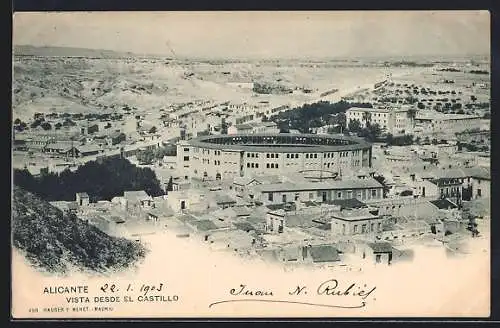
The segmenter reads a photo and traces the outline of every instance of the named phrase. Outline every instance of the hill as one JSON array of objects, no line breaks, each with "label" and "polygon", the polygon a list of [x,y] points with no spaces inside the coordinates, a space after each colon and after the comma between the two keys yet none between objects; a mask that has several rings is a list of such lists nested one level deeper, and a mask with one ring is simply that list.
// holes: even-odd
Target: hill
[{"label": "hill", "polygon": [[146,253],[144,246],[139,243],[122,238],[111,237],[95,227],[73,215],[67,215],[47,202],[18,187],[14,187],[13,194],[12,221],[13,246],[20,250],[35,267],[44,271],[64,273],[74,268],[84,271],[102,272],[120,270],[133,266],[136,262],[144,257]]},{"label": "hill", "polygon": [[13,54],[16,56],[28,56],[51,57],[75,57],[98,58],[121,58],[126,57],[137,56],[134,54],[129,52],[123,53],[109,50],[93,49],[80,48],[66,47],[56,47],[52,46],[48,47],[39,47],[28,45],[13,45]]}]

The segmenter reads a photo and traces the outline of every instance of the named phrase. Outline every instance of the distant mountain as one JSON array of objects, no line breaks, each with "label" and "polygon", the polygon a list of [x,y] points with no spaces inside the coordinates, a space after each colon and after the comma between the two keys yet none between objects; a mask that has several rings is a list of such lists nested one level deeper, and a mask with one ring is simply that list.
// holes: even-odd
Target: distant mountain
[{"label": "distant mountain", "polygon": [[86,271],[102,272],[130,267],[136,262],[145,256],[146,250],[140,243],[122,238],[111,237],[92,225],[78,218],[74,215],[67,215],[55,207],[31,193],[15,186],[13,192],[12,224],[13,246],[20,250],[34,266],[45,271],[63,273],[75,268]]},{"label": "distant mountain", "polygon": [[13,48],[13,54],[16,56],[28,56],[51,57],[75,57],[98,58],[115,58],[132,57],[136,57],[139,55],[129,52],[118,52],[110,50],[90,49],[82,48],[60,47],[39,47],[28,45],[15,45]]}]

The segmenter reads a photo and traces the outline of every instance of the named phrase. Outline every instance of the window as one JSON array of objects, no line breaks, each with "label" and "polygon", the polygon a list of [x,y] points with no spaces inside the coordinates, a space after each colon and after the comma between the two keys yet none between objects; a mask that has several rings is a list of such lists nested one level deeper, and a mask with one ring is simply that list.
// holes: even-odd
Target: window
[{"label": "window", "polygon": [[254,168],[255,166],[254,162],[253,164],[252,162],[251,167]]},{"label": "window", "polygon": [[295,193],[294,200],[297,201],[299,200],[300,194],[299,193]]},{"label": "window", "polygon": [[269,193],[268,195],[268,199],[271,203],[273,200],[273,193]]},{"label": "window", "polygon": [[300,156],[297,154],[295,154],[295,158],[298,158]]},{"label": "window", "polygon": [[270,154],[268,152],[266,155],[267,158],[270,158]]},{"label": "window", "polygon": [[275,158],[279,158],[279,154],[275,154]]},{"label": "window", "polygon": [[375,223],[371,223],[371,231],[374,232],[375,230]]},{"label": "window", "polygon": [[290,158],[290,154],[288,154],[287,153],[286,158]]},{"label": "window", "polygon": [[306,159],[310,158],[309,157],[309,154],[306,154]]},{"label": "window", "polygon": [[313,193],[309,193],[309,199],[313,199],[314,195],[313,197]]},{"label": "window", "polygon": [[314,158],[317,158],[317,154],[314,154]]},{"label": "window", "polygon": [[338,199],[342,199],[342,192],[337,192],[337,197]]},{"label": "window", "polygon": [[275,168],[278,168],[278,164],[275,164]]},{"label": "window", "polygon": [[378,229],[380,232],[381,228],[381,223],[378,223]]},{"label": "window", "polygon": [[184,161],[189,161],[189,156],[184,156]]},{"label": "window", "polygon": [[257,162],[255,165],[256,168],[259,168],[259,164]]},{"label": "window", "polygon": [[250,153],[247,153],[247,158],[250,158]]},{"label": "window", "polygon": [[364,233],[368,232],[366,230],[367,226],[368,225],[364,224],[362,226],[362,231],[360,232]]},{"label": "window", "polygon": [[354,225],[353,232],[355,235],[358,231],[358,226],[356,225]]},{"label": "window", "polygon": [[285,203],[287,202],[287,198],[286,194],[283,194],[282,197],[282,202]]},{"label": "window", "polygon": [[372,190],[371,191],[371,195],[372,197],[376,197],[377,191],[378,190],[374,189]]},{"label": "window", "polygon": [[271,168],[274,168],[274,163],[271,163]]},{"label": "window", "polygon": [[347,195],[348,199],[352,198],[352,195],[353,193],[350,189],[347,193],[348,197]]},{"label": "window", "polygon": [[270,168],[270,164],[268,163],[266,163],[266,168]]},{"label": "window", "polygon": [[189,152],[189,148],[184,148],[184,152]]}]

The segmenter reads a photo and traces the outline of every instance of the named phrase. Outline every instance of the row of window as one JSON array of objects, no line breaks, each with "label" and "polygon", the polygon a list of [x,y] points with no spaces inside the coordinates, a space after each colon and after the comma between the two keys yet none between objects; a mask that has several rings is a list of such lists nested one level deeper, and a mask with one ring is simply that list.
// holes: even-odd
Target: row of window
[{"label": "row of window", "polygon": [[259,154],[257,153],[247,153],[247,158],[259,158]]},{"label": "row of window", "polygon": [[[368,230],[368,225],[366,224],[362,224],[361,227],[361,232],[362,234],[372,232],[380,231],[381,229],[381,223],[378,223],[377,228],[378,226],[378,230],[375,230],[375,223],[371,223],[371,230]],[[353,233],[356,234],[359,232],[358,229],[358,225],[354,225],[353,228]],[[344,235],[345,233],[345,224],[343,224],[342,231]]]},{"label": "row of window", "polygon": [[[366,199],[371,193],[371,197],[376,198],[377,196],[377,192],[376,188],[371,190],[366,190],[358,191],[356,196],[358,196],[355,198],[362,199]],[[316,192],[318,197],[319,197],[323,196],[324,200],[326,197],[326,193],[328,192],[319,190]],[[353,197],[353,192],[352,190],[348,190],[346,199],[352,199]],[[272,202],[274,199],[274,193],[270,192],[269,194],[268,192],[268,200]],[[343,193],[342,191],[338,191],[337,194],[337,199],[342,199]],[[295,201],[299,200],[300,196],[300,193],[295,193],[294,198]],[[314,194],[315,193],[311,192],[308,195],[310,200],[314,199]],[[284,203],[286,203],[287,196],[286,194],[282,194],[282,198]]]},{"label": "row of window", "polygon": [[247,163],[247,168],[259,168],[259,164],[257,163]]}]

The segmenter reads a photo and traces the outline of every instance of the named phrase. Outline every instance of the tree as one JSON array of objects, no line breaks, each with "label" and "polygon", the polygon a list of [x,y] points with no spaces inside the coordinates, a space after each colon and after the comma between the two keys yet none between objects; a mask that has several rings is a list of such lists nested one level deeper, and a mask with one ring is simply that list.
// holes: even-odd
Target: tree
[{"label": "tree", "polygon": [[150,134],[153,134],[157,132],[157,129],[154,125],[149,131]]},{"label": "tree", "polygon": [[167,184],[166,190],[167,192],[172,191],[173,191],[173,180],[172,175],[169,179],[169,180]]},{"label": "tree", "polygon": [[351,132],[359,132],[361,129],[361,123],[356,119],[352,120],[350,120],[348,126],[348,130]]},{"label": "tree", "polygon": [[417,105],[418,109],[425,109],[425,105],[421,102],[420,101]]},{"label": "tree", "polygon": [[55,124],[55,129],[58,130],[62,127],[62,124],[59,122]]},{"label": "tree", "polygon": [[42,128],[47,131],[47,130],[51,130],[52,128],[51,124],[47,122],[43,122],[41,125]]},{"label": "tree", "polygon": [[18,118],[14,121],[15,126],[16,125],[22,124],[21,123],[22,121]]},{"label": "tree", "polygon": [[475,102],[476,100],[477,102],[477,97],[475,95],[471,95],[470,97],[471,101]]},{"label": "tree", "polygon": [[155,156],[152,150],[147,149],[147,150],[142,151],[137,154],[137,158],[141,164],[151,164],[153,161],[155,157]]}]

